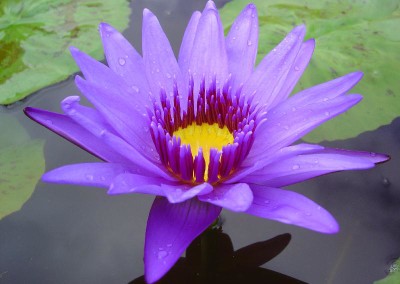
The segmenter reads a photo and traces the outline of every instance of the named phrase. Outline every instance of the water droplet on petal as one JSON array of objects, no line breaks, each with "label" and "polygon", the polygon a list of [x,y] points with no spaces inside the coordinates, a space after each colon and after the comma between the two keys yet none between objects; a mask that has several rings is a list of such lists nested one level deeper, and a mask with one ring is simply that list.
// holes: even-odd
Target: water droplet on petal
[{"label": "water droplet on petal", "polygon": [[136,86],[134,85],[130,87],[136,92],[139,92],[139,88]]},{"label": "water droplet on petal", "polygon": [[52,120],[46,120],[44,121],[48,124],[53,124]]},{"label": "water droplet on petal", "polygon": [[85,176],[87,180],[93,181],[94,180],[94,176],[89,174],[88,174]]},{"label": "water droplet on petal", "polygon": [[292,170],[297,170],[301,167],[300,166],[296,164],[297,165],[293,165],[292,168]]},{"label": "water droplet on petal", "polygon": [[377,156],[376,155],[376,153],[372,152],[370,152],[370,156],[373,157]]},{"label": "water droplet on petal", "polygon": [[307,216],[311,216],[312,215],[311,212],[307,212],[309,211],[305,212],[306,217]]},{"label": "water droplet on petal", "polygon": [[323,114],[325,114],[325,116],[329,116],[330,114],[331,113],[327,111]]},{"label": "water droplet on petal", "polygon": [[119,58],[118,61],[119,65],[124,66],[126,62],[127,61],[123,58]]},{"label": "water droplet on petal", "polygon": [[326,97],[322,100],[325,102],[329,100],[329,99],[330,98]]},{"label": "water droplet on petal", "polygon": [[160,260],[163,259],[168,256],[168,252],[164,250],[160,250],[157,254],[157,258]]},{"label": "water droplet on petal", "polygon": [[301,69],[297,66],[295,66],[294,69],[295,71],[299,71]]},{"label": "water droplet on petal", "polygon": [[172,77],[170,73],[166,73],[166,77],[169,79]]},{"label": "water droplet on petal", "polygon": [[251,46],[252,45],[252,41],[250,40],[248,40],[247,43],[248,46]]}]

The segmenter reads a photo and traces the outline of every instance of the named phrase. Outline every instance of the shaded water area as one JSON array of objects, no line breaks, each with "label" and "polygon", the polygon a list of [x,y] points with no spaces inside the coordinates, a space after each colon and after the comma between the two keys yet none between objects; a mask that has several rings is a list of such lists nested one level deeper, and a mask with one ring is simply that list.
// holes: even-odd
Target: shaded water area
[{"label": "shaded water area", "polygon": [[[400,118],[390,124],[352,139],[321,143],[325,146],[388,153],[392,160],[371,170],[336,173],[305,182],[289,188],[309,197],[332,213],[337,219],[342,229],[337,235],[327,235],[247,215],[223,211],[221,220],[223,233],[217,230],[209,234],[207,246],[199,239],[170,273],[171,283],[207,282],[234,283],[369,283],[384,277],[392,261],[400,256]],[[142,283],[144,238],[147,216],[154,197],[141,195],[108,196],[103,189],[63,185],[46,184],[39,181],[32,196],[20,210],[0,220],[0,283]],[[65,96],[79,94],[71,79],[43,90],[23,101],[1,110],[2,114],[15,117],[28,131],[32,138],[45,139],[46,170],[67,164],[96,161],[94,157],[26,118],[22,112],[24,107],[31,106],[60,112],[59,103]],[[139,50],[141,45],[141,15],[143,8],[149,8],[157,15],[176,52],[179,47],[183,31],[192,12],[203,8],[205,1],[131,1],[132,15],[129,29],[123,33]],[[209,260],[199,264],[200,257]],[[220,8],[225,1],[216,1]],[[204,251],[198,251],[200,243]]]}]

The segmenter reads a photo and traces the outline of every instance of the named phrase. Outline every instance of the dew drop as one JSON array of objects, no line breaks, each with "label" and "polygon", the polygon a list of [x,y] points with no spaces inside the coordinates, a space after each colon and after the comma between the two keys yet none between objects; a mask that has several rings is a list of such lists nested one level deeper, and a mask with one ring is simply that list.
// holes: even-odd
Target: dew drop
[{"label": "dew drop", "polygon": [[311,216],[312,215],[311,212],[307,212],[309,211],[305,212],[306,217],[307,216]]},{"label": "dew drop", "polygon": [[247,43],[248,46],[251,46],[252,45],[252,41],[250,40],[248,40]]},{"label": "dew drop", "polygon": [[270,204],[270,200],[265,200],[264,203],[266,204]]},{"label": "dew drop", "polygon": [[161,249],[157,254],[157,258],[160,260],[163,259],[168,256],[168,252],[164,250]]},{"label": "dew drop", "polygon": [[370,152],[370,156],[373,157],[377,156],[376,155],[376,153],[372,152]]},{"label": "dew drop", "polygon": [[283,128],[286,130],[289,130],[289,126],[285,125]]},{"label": "dew drop", "polygon": [[329,99],[330,98],[326,97],[322,100],[325,102],[329,100]]},{"label": "dew drop", "polygon": [[166,73],[166,77],[169,79],[172,77],[170,73]]},{"label": "dew drop", "polygon": [[136,86],[134,85],[130,87],[136,92],[139,92],[139,88]]},{"label": "dew drop", "polygon": [[296,164],[297,165],[293,165],[292,168],[292,170],[297,170],[301,167],[300,166]]},{"label": "dew drop", "polygon": [[45,120],[46,124],[53,124],[52,120]]},{"label": "dew drop", "polygon": [[105,181],[107,179],[103,176],[101,176],[100,179],[101,181]]},{"label": "dew drop", "polygon": [[119,65],[124,66],[126,62],[127,61],[123,58],[119,58],[118,61]]},{"label": "dew drop", "polygon": [[299,71],[301,69],[297,66],[295,66],[294,69],[295,71]]},{"label": "dew drop", "polygon": [[236,37],[233,37],[232,40],[236,40]]},{"label": "dew drop", "polygon": [[158,74],[160,71],[160,69],[157,68],[156,71]]},{"label": "dew drop", "polygon": [[173,246],[172,243],[168,243],[170,244],[165,245],[170,248],[171,247]]},{"label": "dew drop", "polygon": [[89,174],[88,174],[85,176],[87,180],[93,181],[94,180],[94,176]]},{"label": "dew drop", "polygon": [[331,113],[327,111],[323,114],[325,114],[325,116],[329,116],[330,114]]},{"label": "dew drop", "polygon": [[296,107],[292,107],[291,109],[293,113],[294,112],[297,110]]}]

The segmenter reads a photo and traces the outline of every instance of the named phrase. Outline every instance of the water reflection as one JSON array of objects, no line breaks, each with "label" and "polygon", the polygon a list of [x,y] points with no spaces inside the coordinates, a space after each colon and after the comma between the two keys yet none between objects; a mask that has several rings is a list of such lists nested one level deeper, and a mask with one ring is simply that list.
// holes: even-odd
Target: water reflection
[{"label": "water reflection", "polygon": [[[281,253],[289,243],[291,239],[291,235],[286,233],[264,241],[254,243],[238,250],[234,251],[232,242],[229,236],[223,232],[222,227],[209,229],[193,241],[186,251],[186,257],[181,257],[177,263],[158,283],[286,283],[295,284],[304,282],[278,272],[259,267],[272,259]],[[142,276],[128,283],[135,284],[146,283],[143,276]]]}]

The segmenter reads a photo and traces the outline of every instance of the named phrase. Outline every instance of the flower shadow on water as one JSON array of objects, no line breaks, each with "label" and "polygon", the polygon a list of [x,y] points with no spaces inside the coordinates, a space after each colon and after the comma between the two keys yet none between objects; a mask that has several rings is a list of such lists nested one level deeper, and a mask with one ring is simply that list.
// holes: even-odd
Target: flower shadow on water
[{"label": "flower shadow on water", "polygon": [[[206,231],[201,235],[195,239],[186,251],[186,257],[181,257],[175,265],[158,283],[289,283],[293,284],[302,283],[307,283],[289,276],[264,268],[259,267],[271,260],[281,253],[289,243],[291,239],[291,235],[287,233],[279,235],[268,240],[257,242],[234,251],[233,245],[229,235],[223,232],[222,228],[213,228]],[[129,284],[137,284],[146,283],[144,276],[132,280]]]}]

